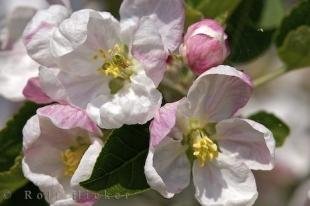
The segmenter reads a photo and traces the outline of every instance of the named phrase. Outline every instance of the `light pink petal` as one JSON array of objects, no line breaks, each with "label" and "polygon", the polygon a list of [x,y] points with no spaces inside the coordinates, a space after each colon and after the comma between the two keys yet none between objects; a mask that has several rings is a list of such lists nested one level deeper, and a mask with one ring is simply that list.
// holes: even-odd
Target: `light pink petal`
[{"label": "light pink petal", "polygon": [[58,129],[48,121],[45,119],[41,119],[37,114],[28,120],[23,130],[23,147],[24,157],[22,165],[24,176],[38,186],[43,193],[47,195],[51,192],[58,195],[46,196],[46,200],[51,203],[55,202],[59,199],[64,199],[66,195],[66,192],[64,187],[57,177],[59,177],[63,171],[63,164],[61,161],[60,155],[62,150],[69,147],[73,141],[72,135],[64,131]]},{"label": "light pink petal", "polygon": [[[73,189],[70,185],[70,177],[64,176],[64,164],[61,158],[62,152],[76,143],[78,137],[90,138],[91,145],[86,152],[87,156],[82,157],[83,164],[78,167],[79,170],[75,176],[76,177],[85,178],[85,175],[90,173],[91,168],[85,168],[85,158],[89,158],[88,166],[95,163],[95,156],[101,151],[102,143],[100,139],[88,135],[92,135],[88,131],[88,125],[79,126],[84,122],[85,119],[77,109],[68,112],[68,109],[56,109],[60,107],[68,107],[70,106],[58,105],[51,105],[40,109],[37,114],[28,120],[23,130],[23,149],[24,157],[22,165],[25,177],[37,185],[44,194],[47,201],[52,205],[89,205],[90,203],[84,201],[80,203],[73,201],[72,195]],[[81,122],[74,120],[76,122],[70,123],[75,115],[80,118]],[[80,178],[75,178],[76,182]]]},{"label": "light pink petal", "polygon": [[189,102],[189,109],[193,117],[209,122],[218,122],[225,119],[229,118],[233,115],[248,102],[250,96],[252,91],[252,85],[250,80],[248,76],[242,72],[235,69],[235,68],[228,66],[220,65],[209,70],[200,75],[194,82],[189,90],[187,98]]},{"label": "light pink petal", "polygon": [[158,28],[154,27],[154,21],[150,18],[142,18],[139,26],[134,34],[132,49],[132,55],[138,60],[139,60],[147,74],[153,81],[157,87],[164,75],[166,68],[166,61],[168,57],[169,53],[166,51],[162,41],[162,36],[161,38],[159,31],[158,33]]},{"label": "light pink petal", "polygon": [[144,168],[147,181],[151,188],[157,191],[166,198],[172,198],[175,194],[180,192],[189,185],[190,181],[190,169],[191,165],[186,154],[186,150],[187,148],[178,141],[174,140],[171,138],[166,138],[165,140],[161,141],[161,143],[155,147],[150,147],[149,151]]},{"label": "light pink petal", "polygon": [[235,118],[233,119],[223,120],[216,125],[217,140],[223,154],[231,156],[244,163],[251,169],[269,170],[273,168],[275,148],[275,141],[273,137],[272,132],[262,125],[251,120],[241,119]]},{"label": "light pink petal", "polygon": [[55,60],[50,51],[50,40],[53,33],[56,27],[69,15],[70,11],[66,7],[59,5],[54,5],[49,8],[45,10],[39,10],[36,14],[25,28],[23,36],[23,40],[29,55],[38,62],[42,65],[49,66],[55,66],[56,64]]},{"label": "light pink petal", "polygon": [[42,90],[41,86],[40,85],[39,79],[38,77],[34,77],[30,79],[29,79],[23,91],[23,95],[29,100],[39,104],[44,104],[51,103],[52,101]]},{"label": "light pink petal", "polygon": [[42,89],[42,91],[54,101],[56,101],[60,103],[65,104],[68,102],[67,99],[67,95],[65,90],[62,84],[58,78],[57,78],[60,72],[59,69],[55,68],[51,68],[41,67],[39,69],[39,77],[40,85]]},{"label": "light pink petal", "polygon": [[67,129],[80,128],[95,134],[100,134],[100,131],[94,122],[87,116],[86,112],[77,108],[67,105],[53,104],[55,105],[51,105],[40,108],[37,111],[38,116],[42,116],[50,119],[56,127],[63,129]]},{"label": "light pink petal", "polygon": [[150,147],[154,147],[160,143],[163,139],[167,137],[176,123],[176,113],[179,102],[178,100],[178,102],[170,103],[165,104],[164,106],[159,109],[150,125]]},{"label": "light pink petal", "polygon": [[151,17],[155,19],[153,26],[158,30],[162,38],[166,50],[172,51],[176,50],[181,42],[182,37],[183,33],[184,19],[184,15],[183,0],[124,0],[121,6],[120,11],[121,21],[123,33],[126,39],[127,43],[131,44],[133,33],[137,28],[139,24],[140,19],[144,17]]},{"label": "light pink petal", "polygon": [[194,161],[193,170],[193,181],[195,188],[195,196],[199,203],[203,206],[248,206],[253,205],[257,197],[257,192],[255,180],[253,175],[250,169],[244,164],[236,162],[230,159],[225,159],[219,155],[218,159],[208,163],[202,168],[197,161]]}]

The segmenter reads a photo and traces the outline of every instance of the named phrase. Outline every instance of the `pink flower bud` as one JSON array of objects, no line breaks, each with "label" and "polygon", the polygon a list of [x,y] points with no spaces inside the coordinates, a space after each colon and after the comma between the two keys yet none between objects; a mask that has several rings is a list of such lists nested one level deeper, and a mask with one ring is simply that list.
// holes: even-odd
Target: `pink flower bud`
[{"label": "pink flower bud", "polygon": [[227,35],[224,31],[224,29],[219,23],[214,20],[210,19],[206,19],[192,25],[188,28],[187,32],[184,38],[184,42],[180,48],[180,52],[183,57],[188,65],[192,70],[195,74],[200,74],[212,67],[222,64],[227,57],[229,55],[230,51],[227,40]]}]

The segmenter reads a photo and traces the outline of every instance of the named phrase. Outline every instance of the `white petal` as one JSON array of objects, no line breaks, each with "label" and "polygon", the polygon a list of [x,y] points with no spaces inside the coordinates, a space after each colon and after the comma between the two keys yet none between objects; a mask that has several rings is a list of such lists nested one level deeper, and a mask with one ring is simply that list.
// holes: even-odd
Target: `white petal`
[{"label": "white petal", "polygon": [[55,60],[50,51],[50,39],[56,27],[69,15],[70,11],[66,7],[59,5],[54,5],[49,8],[50,9],[38,11],[31,21],[26,27],[23,35],[23,39],[29,55],[35,60],[41,64],[47,66],[55,66],[56,64]]},{"label": "white petal", "polygon": [[120,42],[119,35],[120,37],[120,27],[119,23],[110,13],[104,12],[98,12],[94,10],[84,9],[73,13],[70,18],[67,19],[62,22],[59,27],[54,33],[51,42],[51,51],[54,56],[58,57],[59,64],[59,68],[75,74],[76,75],[84,75],[93,74],[97,72],[96,70],[104,63],[100,58],[94,60],[94,56],[98,54],[99,49],[107,50],[113,47],[115,44]]},{"label": "white petal", "polygon": [[155,85],[158,86],[164,75],[166,68],[166,60],[169,54],[165,49],[158,29],[153,26],[153,22],[151,18],[142,18],[140,24],[135,33],[134,36],[132,48],[132,55],[143,65],[143,69],[145,70],[148,77],[152,79]]},{"label": "white petal", "polygon": [[[46,196],[46,200],[51,204],[59,199],[64,199],[66,198],[66,194],[63,187],[56,178],[48,175],[43,174],[39,174],[33,171],[32,171],[25,158],[24,158],[22,162],[22,168],[24,176],[40,188],[40,189]],[[52,193],[54,195],[48,195]]]},{"label": "white petal", "polygon": [[113,95],[102,95],[92,101],[87,107],[87,111],[90,116],[100,127],[108,129],[117,128],[121,127],[124,124],[143,124],[153,118],[157,110],[160,108],[162,97],[159,91],[155,87],[151,79],[148,78],[143,71],[139,71],[138,74],[131,77],[131,82],[126,85],[119,91]]},{"label": "white petal", "polygon": [[27,83],[30,78],[38,75],[38,69],[39,65],[30,58],[27,55],[25,48],[21,41],[17,42],[12,50],[4,51],[0,52],[0,95],[10,100],[17,101],[25,100],[22,92]]},{"label": "white petal", "polygon": [[76,188],[81,189],[79,185],[80,182],[85,181],[89,179],[92,173],[97,159],[103,147],[103,145],[102,141],[98,138],[94,137],[92,143],[86,151],[83,156],[81,160],[77,169],[71,179],[71,186]]},{"label": "white petal", "polygon": [[175,194],[180,192],[189,185],[190,181],[190,163],[185,153],[187,148],[178,141],[176,141],[171,138],[167,137],[160,144],[155,147],[150,146],[149,152],[146,161],[144,169],[147,181],[151,188],[157,191],[166,198],[172,198]]},{"label": "white petal", "polygon": [[252,88],[251,83],[248,76],[232,67],[228,66],[220,65],[209,70],[200,75],[194,82],[190,89],[188,93],[189,109],[192,115],[197,118],[209,122],[217,122],[229,118],[234,114],[247,103],[251,94]]},{"label": "white petal", "polygon": [[62,102],[66,102],[81,108],[86,108],[87,104],[100,95],[105,94],[109,94],[110,92],[108,85],[108,79],[102,75],[98,75],[82,76],[67,73],[54,69],[46,68],[42,68],[39,73],[40,81],[43,90],[51,99]]},{"label": "white petal", "polygon": [[47,2],[51,5],[55,4],[59,4],[64,6],[68,8],[69,10],[71,7],[71,5],[70,0],[47,0]]},{"label": "white petal", "polygon": [[26,150],[31,147],[31,145],[35,143],[40,136],[41,132],[40,126],[39,119],[38,115],[35,115],[29,119],[26,123],[24,127],[22,133],[23,131],[23,146],[24,150]]},{"label": "white petal", "polygon": [[239,160],[247,165],[251,169],[269,170],[273,168],[274,157],[275,147],[275,142],[272,133],[264,126],[251,120],[241,119],[235,118],[233,119],[223,120],[216,125],[217,140],[220,148],[223,153]]},{"label": "white petal", "polygon": [[155,19],[153,26],[158,29],[161,36],[166,49],[172,51],[176,50],[180,43],[182,38],[184,22],[184,14],[183,1],[181,0],[124,0],[121,6],[120,11],[121,21],[123,33],[126,39],[126,42],[130,44],[131,43],[133,34],[139,24],[139,20],[144,17],[151,17]]},{"label": "white petal", "polygon": [[87,180],[90,178],[94,168],[95,164],[100,153],[103,147],[103,143],[100,139],[96,137],[92,137],[91,139],[92,143],[86,151],[81,159],[77,169],[76,170],[71,179],[70,184],[73,190],[74,195],[74,200],[78,202],[81,202],[81,205],[92,205],[91,203],[95,202],[96,198],[95,199],[95,194],[85,189],[79,185],[81,181],[82,182]]},{"label": "white petal", "polygon": [[[21,5],[23,4],[18,4],[13,6],[13,8],[6,8],[8,9],[7,14],[3,14],[3,17],[1,14],[1,21],[0,19],[2,25],[0,27],[0,46],[1,50],[8,50],[12,49],[13,45],[19,40],[27,24],[31,19],[35,13],[37,9],[31,6]],[[3,2],[3,6],[1,1],[1,7],[5,7],[8,6],[7,3]],[[6,2],[10,2],[12,1],[8,1]],[[9,7],[12,6],[11,4]]]},{"label": "white petal", "polygon": [[218,159],[206,164],[204,167],[200,167],[199,163],[196,161],[194,161],[193,170],[193,179],[196,191],[195,195],[200,204],[204,206],[248,206],[253,205],[257,197],[257,192],[255,180],[253,175],[250,169],[244,164],[235,162],[232,160],[223,159],[220,155]]}]

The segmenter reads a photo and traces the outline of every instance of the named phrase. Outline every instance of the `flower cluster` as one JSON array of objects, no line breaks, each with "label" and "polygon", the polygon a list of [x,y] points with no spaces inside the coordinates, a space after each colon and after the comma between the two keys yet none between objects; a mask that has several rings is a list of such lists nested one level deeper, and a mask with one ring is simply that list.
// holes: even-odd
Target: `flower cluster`
[{"label": "flower cluster", "polygon": [[[29,119],[23,130],[23,142],[24,158],[22,164],[24,175],[46,194],[51,192],[56,195],[48,195],[47,201],[53,206],[84,205],[92,205],[96,200],[87,194],[87,198],[72,198],[72,192],[90,193],[78,184],[91,176],[97,159],[105,143],[103,133],[108,130],[120,128],[124,125],[145,124],[151,120],[149,149],[144,169],[148,185],[166,198],[171,198],[189,185],[192,176],[196,191],[195,196],[201,205],[252,205],[257,197],[256,184],[251,170],[269,170],[273,168],[273,163],[275,143],[271,132],[261,124],[235,116],[236,112],[247,103],[252,91],[252,83],[247,75],[233,67],[221,65],[230,53],[224,27],[214,20],[205,19],[189,27],[183,38],[184,13],[183,0],[124,0],[120,9],[120,21],[109,13],[88,9],[72,12],[68,4],[60,1],[50,6],[46,5],[34,15],[25,27],[22,37],[23,58],[27,59],[35,71],[23,76],[22,87],[24,96],[29,100],[42,104],[51,104],[37,110],[37,114]],[[179,51],[183,62],[198,76],[189,89],[187,96],[179,101],[162,105],[162,94],[157,88],[163,79],[166,69],[172,66],[168,60],[177,55]],[[16,48],[9,38],[4,43],[1,38],[1,48]],[[28,67],[22,60],[21,64]]]}]

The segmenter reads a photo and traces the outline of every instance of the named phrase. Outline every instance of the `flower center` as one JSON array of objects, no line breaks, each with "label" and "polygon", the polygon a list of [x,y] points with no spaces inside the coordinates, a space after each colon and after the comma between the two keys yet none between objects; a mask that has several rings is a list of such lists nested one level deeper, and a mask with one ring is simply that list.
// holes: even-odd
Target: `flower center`
[{"label": "flower center", "polygon": [[191,121],[190,123],[190,127],[191,129],[188,136],[189,142],[191,143],[192,153],[194,157],[198,160],[201,167],[205,165],[207,161],[211,161],[217,157],[218,157],[219,152],[217,144],[212,141],[208,136],[206,130],[202,127],[195,121]]},{"label": "flower center", "polygon": [[61,158],[64,165],[64,175],[67,176],[72,176],[76,170],[80,162],[82,157],[87,149],[89,145],[89,144],[84,141],[81,141],[80,136],[76,144],[67,149],[61,153]]},{"label": "flower center", "polygon": [[98,72],[110,77],[115,78],[119,78],[124,80],[128,80],[133,73],[132,67],[131,67],[133,64],[132,60],[128,57],[127,53],[129,53],[125,50],[127,50],[125,46],[121,46],[117,43],[113,48],[106,51],[102,49],[99,49],[97,54],[93,57],[96,61],[99,57],[104,62],[97,70],[99,71]]},{"label": "flower center", "polygon": [[123,87],[126,80],[130,80],[130,76],[134,73],[133,68],[133,63],[132,59],[128,57],[128,49],[124,46],[122,46],[118,44],[116,44],[113,48],[108,50],[108,51],[101,49],[98,50],[98,51],[93,57],[94,60],[101,59],[104,63],[96,70],[100,73],[104,75],[112,78],[109,83],[109,86],[111,94],[115,94],[116,93]]}]

